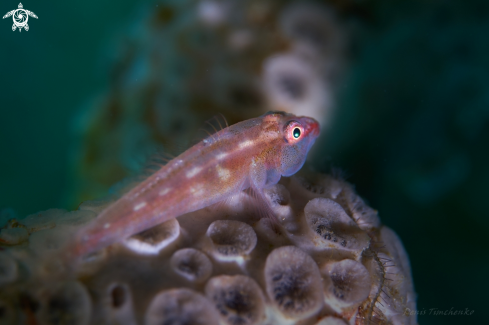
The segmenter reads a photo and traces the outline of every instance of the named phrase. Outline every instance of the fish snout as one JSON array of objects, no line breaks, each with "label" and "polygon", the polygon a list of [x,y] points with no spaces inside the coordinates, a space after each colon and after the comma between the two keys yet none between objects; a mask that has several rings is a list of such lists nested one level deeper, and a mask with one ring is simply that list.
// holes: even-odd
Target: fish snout
[{"label": "fish snout", "polygon": [[315,119],[307,117],[303,117],[303,119],[305,126],[305,131],[306,135],[311,135],[314,137],[318,137],[320,133],[320,127],[319,123]]}]

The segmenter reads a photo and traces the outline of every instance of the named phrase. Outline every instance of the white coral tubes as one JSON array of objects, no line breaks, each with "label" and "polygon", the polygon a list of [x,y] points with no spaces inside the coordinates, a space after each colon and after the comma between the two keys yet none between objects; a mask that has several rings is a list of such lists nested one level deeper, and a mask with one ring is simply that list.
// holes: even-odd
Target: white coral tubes
[{"label": "white coral tubes", "polygon": [[20,324],[29,315],[44,324],[227,324],[265,325],[280,324],[321,325],[332,324],[416,324],[416,317],[404,311],[416,309],[408,259],[400,241],[393,231],[381,224],[375,211],[366,206],[348,184],[325,175],[314,175],[307,178],[296,176],[285,179],[265,192],[270,206],[279,221],[279,226],[257,215],[254,198],[244,192],[225,202],[171,220],[120,243],[108,247],[89,259],[71,274],[65,274],[54,279],[38,268],[42,263],[35,256],[57,248],[66,231],[76,226],[85,212],[98,213],[99,209],[87,209],[91,204],[83,204],[78,212],[51,210],[40,214],[42,218],[31,217],[17,222],[16,227],[22,227],[25,221],[32,230],[27,244],[12,246],[0,255],[0,309],[0,324]]}]

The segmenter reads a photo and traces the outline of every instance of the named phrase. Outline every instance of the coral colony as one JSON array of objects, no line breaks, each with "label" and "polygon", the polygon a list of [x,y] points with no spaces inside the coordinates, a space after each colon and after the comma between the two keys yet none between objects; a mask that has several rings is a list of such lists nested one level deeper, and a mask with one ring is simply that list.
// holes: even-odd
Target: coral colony
[{"label": "coral colony", "polygon": [[[207,117],[221,111],[231,124],[258,117],[267,111],[279,110],[319,120],[322,128],[327,127],[332,107],[334,82],[340,66],[346,37],[331,10],[315,4],[280,1],[204,1],[163,1],[135,26],[132,39],[114,73],[113,84],[108,94],[90,108],[81,125],[75,200],[81,203],[76,211],[52,209],[16,219],[10,210],[0,210],[0,324],[221,324],[238,325],[265,324],[331,325],[344,324],[416,324],[416,304],[408,257],[398,236],[380,222],[377,212],[366,205],[349,184],[333,176],[298,170],[303,161],[292,164],[279,180],[270,176],[255,184],[254,190],[238,191],[218,203],[199,207],[194,211],[119,237],[115,236],[110,222],[102,223],[99,232],[87,232],[96,242],[87,241],[85,249],[71,250],[66,248],[120,200],[143,183],[131,181],[102,199],[93,200],[111,184],[123,178],[128,162],[123,159],[137,153],[143,144],[170,143],[173,138],[188,140],[192,131]],[[216,161],[214,178],[222,180],[236,175]],[[199,166],[189,165],[179,171],[189,179],[200,176]],[[214,179],[192,188],[196,197],[202,199]],[[305,134],[306,128],[287,127],[288,141]],[[232,150],[251,150],[257,142],[243,139]],[[130,207],[132,213],[149,208],[141,203]],[[272,118],[282,119],[287,114],[277,113]],[[209,141],[221,141],[223,137],[211,137]],[[273,179],[270,186],[257,186]],[[160,189],[160,196],[170,194]],[[122,204],[121,216],[127,212]]]},{"label": "coral colony", "polygon": [[51,279],[52,268],[46,267],[36,257],[58,250],[64,240],[64,235],[95,218],[111,201],[104,200],[84,202],[77,211],[53,209],[32,215],[2,230],[1,239],[11,245],[0,254],[0,303],[2,324],[25,324],[31,317],[41,324],[167,324],[212,324],[416,324],[416,316],[404,311],[416,309],[408,258],[399,239],[393,231],[380,223],[376,211],[369,208],[347,183],[325,175],[312,174],[284,178],[276,185],[266,190],[266,200],[279,220],[279,227],[274,227],[267,218],[257,215],[255,198],[243,192],[222,204],[205,208],[173,219],[92,254],[68,276]]}]

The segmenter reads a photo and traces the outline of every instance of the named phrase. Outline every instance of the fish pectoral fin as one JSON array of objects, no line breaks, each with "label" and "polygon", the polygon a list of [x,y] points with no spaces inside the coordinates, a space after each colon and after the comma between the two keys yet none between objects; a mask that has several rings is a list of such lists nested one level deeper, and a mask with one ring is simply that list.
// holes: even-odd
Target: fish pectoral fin
[{"label": "fish pectoral fin", "polygon": [[278,218],[273,211],[265,195],[263,190],[251,187],[246,190],[249,195],[254,199],[255,203],[253,206],[258,217],[263,218],[269,221],[271,228],[277,233],[281,233],[280,229],[281,225]]}]

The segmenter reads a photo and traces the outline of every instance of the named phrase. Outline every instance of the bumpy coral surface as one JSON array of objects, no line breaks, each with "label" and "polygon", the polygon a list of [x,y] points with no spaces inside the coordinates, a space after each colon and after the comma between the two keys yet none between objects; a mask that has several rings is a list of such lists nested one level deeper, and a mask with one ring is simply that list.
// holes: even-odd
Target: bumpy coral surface
[{"label": "bumpy coral surface", "polygon": [[0,257],[0,323],[5,324],[299,324],[416,324],[416,317],[404,311],[415,310],[415,300],[408,258],[399,239],[391,229],[381,224],[376,211],[368,207],[347,183],[325,175],[305,175],[286,178],[266,192],[269,203],[279,220],[278,224],[263,216],[263,212],[256,209],[255,198],[244,192],[225,202],[178,217],[89,256],[80,264],[64,269],[44,256],[53,256],[72,231],[97,215],[111,200],[84,202],[77,211],[50,210],[32,215],[18,221],[12,220],[1,229],[0,240],[4,245]]}]

